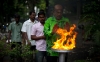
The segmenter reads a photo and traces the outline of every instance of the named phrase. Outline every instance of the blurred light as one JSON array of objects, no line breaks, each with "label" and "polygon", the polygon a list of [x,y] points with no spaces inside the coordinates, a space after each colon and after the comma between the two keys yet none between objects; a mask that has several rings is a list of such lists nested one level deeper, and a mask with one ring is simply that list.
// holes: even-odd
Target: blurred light
[{"label": "blurred light", "polygon": [[29,13],[25,13],[28,15],[29,15]]},{"label": "blurred light", "polygon": [[5,24],[8,25],[8,24],[9,23]]},{"label": "blurred light", "polygon": [[34,9],[36,13],[37,8],[36,5],[34,8]]},{"label": "blurred light", "polygon": [[27,3],[27,1],[24,2]]}]

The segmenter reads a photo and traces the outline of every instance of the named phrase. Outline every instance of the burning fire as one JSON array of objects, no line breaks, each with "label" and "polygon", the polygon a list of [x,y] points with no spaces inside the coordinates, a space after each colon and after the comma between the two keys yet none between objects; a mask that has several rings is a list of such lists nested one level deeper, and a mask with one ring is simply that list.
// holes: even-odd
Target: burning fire
[{"label": "burning fire", "polygon": [[74,23],[73,26],[70,27],[70,31],[68,31],[65,29],[58,28],[56,32],[57,34],[61,36],[61,38],[56,40],[54,43],[55,44],[51,47],[54,49],[63,50],[70,50],[74,48],[75,48],[75,43],[76,45],[75,41],[77,33],[78,32],[75,32],[76,25]]}]

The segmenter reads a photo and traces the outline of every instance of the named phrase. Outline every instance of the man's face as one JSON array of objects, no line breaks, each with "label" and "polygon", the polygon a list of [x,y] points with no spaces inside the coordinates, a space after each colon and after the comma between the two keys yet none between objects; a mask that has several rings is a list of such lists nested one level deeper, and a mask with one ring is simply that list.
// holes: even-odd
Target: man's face
[{"label": "man's face", "polygon": [[45,16],[43,15],[39,15],[38,18],[41,23],[44,23],[45,21]]},{"label": "man's face", "polygon": [[55,10],[54,13],[55,18],[58,20],[60,20],[62,17],[62,10]]},{"label": "man's face", "polygon": [[54,11],[54,15],[57,20],[60,20],[62,17],[63,11],[62,6],[58,5],[56,5]]},{"label": "man's face", "polygon": [[30,15],[30,19],[34,20],[36,15],[37,14],[33,13]]},{"label": "man's face", "polygon": [[15,21],[18,22],[19,22],[19,19],[21,18],[15,17]]}]

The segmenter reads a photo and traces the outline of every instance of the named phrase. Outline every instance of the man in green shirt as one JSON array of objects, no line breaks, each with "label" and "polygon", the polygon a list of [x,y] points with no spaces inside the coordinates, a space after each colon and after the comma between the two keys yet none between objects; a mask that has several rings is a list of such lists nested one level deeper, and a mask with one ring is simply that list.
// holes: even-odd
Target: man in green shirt
[{"label": "man in green shirt", "polygon": [[[20,21],[20,17],[17,13],[14,18],[15,18],[15,21],[11,22],[8,28],[8,34],[9,32],[8,39],[8,44],[10,41],[11,39],[11,42],[13,42],[21,45],[22,37],[21,38],[21,33],[22,23]],[[12,45],[11,48],[15,47],[15,45]]]},{"label": "man in green shirt", "polygon": [[[20,15],[16,14],[15,15],[14,17],[15,21],[11,22],[8,28],[8,34],[9,32],[8,37],[8,42],[9,44],[11,39],[11,49],[15,48],[16,46],[17,48],[17,44],[19,48],[20,47],[21,50],[21,48],[22,41],[21,43],[22,39],[22,34],[21,33],[22,23],[20,21]],[[22,62],[22,58],[20,57],[18,57],[17,60],[18,62]],[[21,51],[20,49],[19,51],[21,55]],[[13,58],[12,56],[11,59]]]},{"label": "man in green shirt", "polygon": [[[58,60],[57,61],[58,57],[59,54],[58,53],[51,50],[52,45],[53,47],[53,42],[56,41],[59,36],[56,34],[56,30],[59,28],[63,28],[69,30],[70,25],[69,20],[69,19],[62,16],[63,14],[63,8],[60,4],[56,4],[54,7],[54,9],[53,16],[48,18],[45,23],[44,26],[44,34],[46,38],[47,46],[47,62],[57,62]],[[65,61],[67,61],[66,59]],[[67,54],[66,53],[66,55],[67,55]]]}]

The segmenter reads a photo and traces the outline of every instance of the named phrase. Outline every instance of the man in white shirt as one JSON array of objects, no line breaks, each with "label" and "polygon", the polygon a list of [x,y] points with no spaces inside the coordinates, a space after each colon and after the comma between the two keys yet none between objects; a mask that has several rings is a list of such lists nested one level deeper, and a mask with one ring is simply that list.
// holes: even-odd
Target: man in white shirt
[{"label": "man in white shirt", "polygon": [[22,31],[23,39],[24,40],[23,43],[27,45],[30,45],[32,47],[30,49],[34,51],[36,48],[35,44],[35,40],[31,40],[31,31],[32,25],[33,25],[38,22],[35,18],[36,14],[35,15],[35,11],[30,11],[29,14],[29,20],[26,20],[23,24],[21,31]]}]

